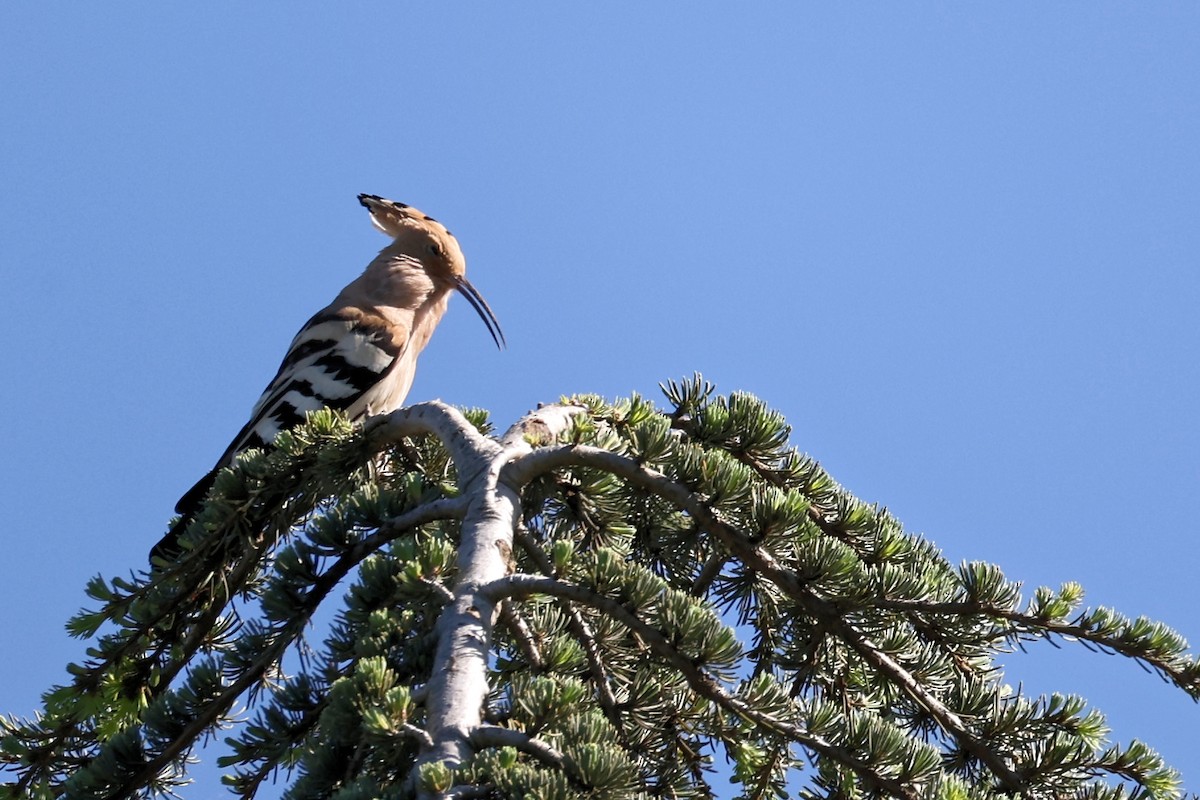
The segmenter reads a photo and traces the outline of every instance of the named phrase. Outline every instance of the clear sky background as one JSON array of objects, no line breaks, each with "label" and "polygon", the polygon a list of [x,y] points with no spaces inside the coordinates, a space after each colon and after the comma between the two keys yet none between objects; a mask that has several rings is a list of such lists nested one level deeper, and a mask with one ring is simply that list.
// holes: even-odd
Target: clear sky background
[{"label": "clear sky background", "polygon": [[[1090,602],[1152,617],[1197,640],[1200,343],[1200,4],[804,4],[308,4],[297,4],[6,4],[0,7],[0,341],[0,541],[0,712],[26,715],[84,647],[62,631],[90,576],[141,569],[179,494],[208,469],[240,426],[297,328],[385,245],[354,196],[372,192],[416,205],[453,229],[467,254],[470,276],[501,318],[511,348],[499,354],[469,307],[457,298],[422,359],[411,397],[490,408],[499,426],[564,393],[657,394],[656,383],[701,371],[723,391],[750,390],[783,412],[794,427],[793,441],[859,497],[882,504],[957,560],[991,560],[1028,587],[1080,580]],[[1200,707],[1129,661],[1041,643],[1002,660],[1028,692],[1079,691],[1107,713],[1118,740],[1148,740],[1200,791]],[[189,797],[220,796],[210,780]]]}]

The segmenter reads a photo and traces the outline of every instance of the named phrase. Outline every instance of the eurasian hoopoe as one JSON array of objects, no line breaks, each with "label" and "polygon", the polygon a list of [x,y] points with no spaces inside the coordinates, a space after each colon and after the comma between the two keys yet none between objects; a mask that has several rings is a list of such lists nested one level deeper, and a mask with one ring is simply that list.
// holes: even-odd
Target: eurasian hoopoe
[{"label": "eurasian hoopoe", "polygon": [[250,418],[209,473],[181,497],[174,510],[182,516],[151,552],[151,559],[177,557],[179,538],[200,506],[219,471],[243,450],[270,445],[279,432],[304,421],[307,412],[327,407],[345,411],[352,420],[399,409],[412,384],[417,359],[446,310],[450,294],[458,290],[482,318],[498,347],[504,347],[504,333],[486,301],[465,277],[465,259],[455,237],[440,223],[414,208],[373,195],[360,194],[359,201],[366,207],[376,228],[394,239],[329,305],[311,318],[294,338],[277,373],[252,410]]}]

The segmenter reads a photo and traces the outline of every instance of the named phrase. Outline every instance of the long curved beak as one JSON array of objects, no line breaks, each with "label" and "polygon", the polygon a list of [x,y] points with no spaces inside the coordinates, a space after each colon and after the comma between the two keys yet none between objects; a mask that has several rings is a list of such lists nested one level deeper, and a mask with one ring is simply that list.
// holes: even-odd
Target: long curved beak
[{"label": "long curved beak", "polygon": [[498,347],[502,350],[506,345],[506,341],[497,319],[485,299],[465,277],[456,277],[456,289],[464,296],[481,318]]}]

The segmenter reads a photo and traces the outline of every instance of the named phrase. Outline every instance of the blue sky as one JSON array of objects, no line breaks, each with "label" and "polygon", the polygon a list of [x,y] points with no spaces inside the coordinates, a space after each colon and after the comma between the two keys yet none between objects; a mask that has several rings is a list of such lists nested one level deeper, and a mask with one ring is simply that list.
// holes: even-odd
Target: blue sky
[{"label": "blue sky", "polygon": [[[957,560],[993,560],[1028,587],[1080,580],[1091,602],[1164,621],[1195,641],[1200,427],[1197,304],[1200,299],[1200,6],[1193,4],[687,4],[493,4],[88,6],[43,3],[0,7],[0,257],[8,300],[0,321],[3,414],[0,639],[11,656],[0,660],[0,712],[26,714],[82,647],[62,632],[89,576],[141,568],[178,495],[209,467],[241,424],[296,329],[383,246],[354,197],[364,191],[412,203],[448,224],[463,245],[472,279],[499,315],[511,347],[499,354],[466,303],[456,300],[423,359],[410,397],[486,407],[503,426],[534,405],[574,392],[655,394],[657,382],[701,371],[724,391],[751,390],[781,410],[794,426],[793,441],[860,497],[883,504]],[[1146,739],[1200,789],[1199,707],[1129,662],[1041,645],[1003,660],[1028,691],[1082,692],[1106,712],[1119,740]]]}]

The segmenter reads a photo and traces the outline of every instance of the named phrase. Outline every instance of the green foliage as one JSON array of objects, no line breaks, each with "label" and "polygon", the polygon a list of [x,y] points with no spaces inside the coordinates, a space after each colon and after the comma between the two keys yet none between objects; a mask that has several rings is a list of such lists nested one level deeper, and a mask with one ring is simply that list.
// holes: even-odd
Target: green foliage
[{"label": "green foliage", "polygon": [[[886,510],[854,499],[810,458],[789,447],[790,429],[779,415],[745,392],[722,396],[698,376],[665,386],[666,410],[638,396],[610,403],[594,396],[570,398],[581,410],[557,439],[526,433],[532,467],[507,485],[520,500],[520,519],[507,564],[514,577],[482,588],[462,583],[469,503],[450,449],[432,435],[387,442],[326,411],[221,474],[203,511],[190,528],[180,562],[147,575],[92,580],[85,591],[97,605],[71,619],[67,631],[90,642],[86,660],[70,665],[71,684],[50,689],[37,720],[0,719],[0,798],[111,798],[163,794],[185,786],[187,760],[203,737],[227,727],[230,754],[221,760],[232,792],[249,799],[278,772],[288,775],[287,798],[365,798],[431,796],[563,798],[984,797],[1175,798],[1178,777],[1143,743],[1113,744],[1103,716],[1076,696],[1024,697],[1006,684],[995,658],[1033,640],[1052,637],[1136,659],[1195,698],[1200,697],[1200,668],[1179,635],[1154,622],[1082,605],[1082,587],[1038,588],[1026,604],[1019,585],[988,563],[949,564],[930,542],[906,532]],[[447,666],[436,654],[461,593],[502,602],[494,627],[484,618],[488,694],[465,759],[431,759],[431,689]],[[303,638],[315,611],[337,591],[342,599],[325,639],[315,646]],[[485,413],[466,413],[470,428],[489,432]]]}]

